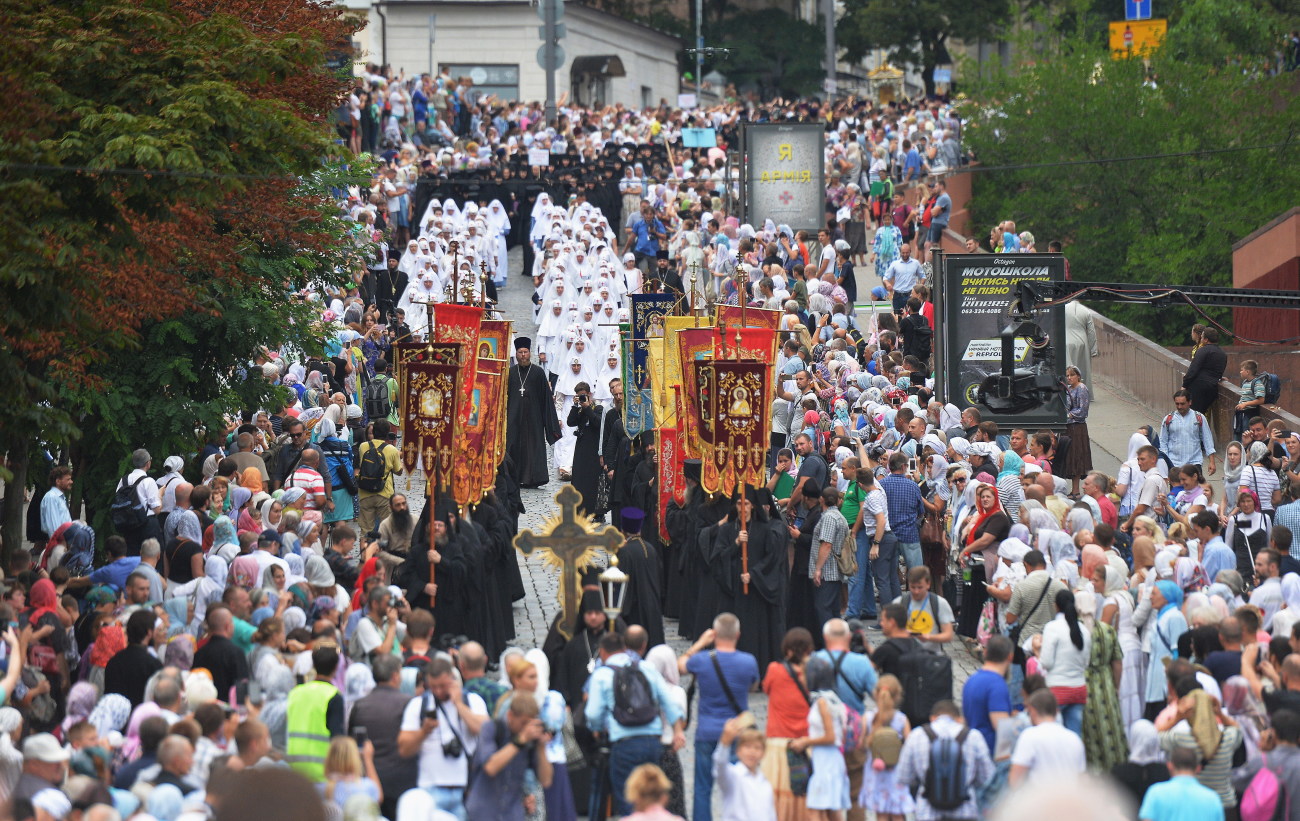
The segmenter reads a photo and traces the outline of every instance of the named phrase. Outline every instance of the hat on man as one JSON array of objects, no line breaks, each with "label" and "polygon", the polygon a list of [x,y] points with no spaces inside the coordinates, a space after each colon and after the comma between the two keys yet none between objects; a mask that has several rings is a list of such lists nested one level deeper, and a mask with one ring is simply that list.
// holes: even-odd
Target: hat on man
[{"label": "hat on man", "polygon": [[23,757],[27,760],[49,763],[60,763],[68,761],[71,756],[70,752],[62,746],[54,736],[48,733],[38,733],[27,738],[23,745]]},{"label": "hat on man", "polygon": [[532,346],[532,340],[527,337],[517,337],[514,343],[515,350],[522,349],[526,349],[531,350]]},{"label": "hat on man", "polygon": [[621,529],[627,533],[639,533],[645,518],[645,513],[642,509],[635,507],[625,507],[620,511],[621,523]]},{"label": "hat on man", "polygon": [[699,459],[685,459],[683,465],[683,474],[686,479],[694,481],[698,484],[701,480],[702,472],[702,461]]}]

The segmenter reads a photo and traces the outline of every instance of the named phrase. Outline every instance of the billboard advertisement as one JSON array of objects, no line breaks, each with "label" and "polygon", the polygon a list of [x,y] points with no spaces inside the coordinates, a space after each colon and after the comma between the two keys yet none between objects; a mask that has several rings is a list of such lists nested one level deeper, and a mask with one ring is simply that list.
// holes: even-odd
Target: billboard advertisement
[{"label": "billboard advertisement", "polygon": [[[1063,281],[1065,277],[1065,257],[1053,254],[945,254],[940,257],[940,274],[936,279],[936,314],[940,319],[936,342],[938,382],[947,401],[962,409],[977,406],[983,418],[996,421],[1001,428],[1063,425],[1067,414],[1062,394],[1034,410],[1016,414],[998,414],[976,400],[976,390],[986,377],[1002,373],[1002,330],[1010,324],[1008,308],[1016,283],[1023,280]],[[1034,349],[1025,337],[1015,339],[1015,367],[1064,381],[1065,357],[1065,319],[1063,306],[1037,312],[1035,320],[1049,336],[1051,344],[1045,349]]]},{"label": "billboard advertisement", "polygon": [[824,130],[820,124],[797,124],[765,123],[745,125],[743,133],[745,171],[744,184],[745,219],[758,226],[766,219],[772,219],[777,225],[785,224],[796,230],[804,229],[815,231],[825,223]]}]

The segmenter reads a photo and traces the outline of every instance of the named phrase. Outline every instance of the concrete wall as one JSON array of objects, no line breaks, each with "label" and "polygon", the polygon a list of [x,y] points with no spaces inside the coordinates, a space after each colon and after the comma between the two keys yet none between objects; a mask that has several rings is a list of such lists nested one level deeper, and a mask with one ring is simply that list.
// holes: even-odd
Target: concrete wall
[{"label": "concrete wall", "polygon": [[[437,14],[436,42],[433,49],[433,64],[487,64],[516,65],[519,69],[521,101],[540,101],[545,99],[545,75],[535,59],[541,44],[537,28],[542,24],[534,6],[526,2],[471,0],[467,2],[395,2],[382,7],[387,18],[387,62],[396,70],[405,69],[408,75],[429,71],[427,19],[430,14]],[[664,99],[675,102],[678,91],[677,53],[682,46],[676,38],[597,10],[576,4],[566,4],[563,21],[567,27],[567,37],[559,42],[568,57],[556,76],[556,96],[571,88],[570,71],[574,57],[616,55],[621,58],[627,76],[611,79],[607,101],[639,108],[643,102],[642,88],[647,86],[653,105]],[[371,10],[368,38],[373,59],[380,60],[382,20]]]}]

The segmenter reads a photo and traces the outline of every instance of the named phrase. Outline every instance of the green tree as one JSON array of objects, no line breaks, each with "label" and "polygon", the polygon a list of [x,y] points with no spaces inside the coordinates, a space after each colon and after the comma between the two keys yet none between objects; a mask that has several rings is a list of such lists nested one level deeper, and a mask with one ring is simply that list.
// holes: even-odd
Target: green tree
[{"label": "green tree", "polygon": [[[1292,141],[1300,113],[1295,75],[1268,77],[1262,70],[1272,44],[1268,12],[1228,0],[1188,0],[1162,48],[1151,56],[1149,72],[1139,59],[1115,60],[1094,44],[1069,37],[1034,55],[1034,63],[997,76],[974,90],[979,105],[966,131],[967,141],[984,167],[1031,166],[979,174],[972,209],[981,239],[990,226],[1008,218],[1035,234],[1040,248],[1053,238],[1064,241],[1075,279],[1165,284],[1231,285],[1231,245],[1292,204],[1300,175],[1292,149],[1234,150]],[[1182,345],[1191,312],[1098,303],[1097,308],[1156,341]],[[1142,156],[1150,158],[1115,163],[1112,159]]]},{"label": "green tree", "polygon": [[[228,365],[255,341],[284,335],[265,322],[278,320],[284,293],[314,280],[330,280],[348,268],[340,221],[324,196],[327,184],[359,180],[360,168],[344,174],[320,169],[334,147],[325,120],[348,81],[326,68],[326,56],[357,29],[341,8],[304,0],[96,0],[54,4],[33,0],[0,0],[0,14],[11,34],[0,60],[9,111],[0,134],[0,198],[6,221],[0,236],[0,382],[10,387],[9,413],[0,418],[0,440],[11,489],[28,484],[30,458],[44,446],[61,449],[80,438],[89,453],[106,437],[120,437],[132,447],[175,432],[154,427],[186,418],[184,431],[213,420],[215,406],[238,407]],[[232,341],[221,357],[178,362],[186,351],[181,325]],[[6,494],[3,533],[6,550],[21,545],[21,493]],[[180,393],[196,388],[186,369],[221,386],[187,406]],[[239,339],[207,323],[251,322]],[[113,415],[135,401],[151,405],[135,419]],[[294,338],[310,345],[309,325],[286,326]],[[268,303],[254,310],[239,302],[246,298]],[[124,452],[100,456],[122,465]],[[167,365],[157,358],[175,352],[178,356]],[[232,305],[247,309],[232,320]]]},{"label": "green tree", "polygon": [[981,39],[992,39],[999,29],[1009,24],[1010,8],[1007,0],[970,0],[954,3],[937,0],[917,0],[901,3],[890,0],[844,0],[844,13],[836,25],[838,46],[844,51],[844,59],[851,63],[859,62],[875,49],[886,49],[891,63],[919,67],[927,95],[935,92],[934,68],[953,59],[948,54],[949,44],[956,40],[971,42]]},{"label": "green tree", "polygon": [[824,28],[792,17],[782,9],[741,12],[733,15],[722,28],[721,45],[730,50],[728,55],[717,62],[717,66],[738,88],[754,85],[764,99],[780,96],[791,97],[817,93],[825,76],[824,59]]}]

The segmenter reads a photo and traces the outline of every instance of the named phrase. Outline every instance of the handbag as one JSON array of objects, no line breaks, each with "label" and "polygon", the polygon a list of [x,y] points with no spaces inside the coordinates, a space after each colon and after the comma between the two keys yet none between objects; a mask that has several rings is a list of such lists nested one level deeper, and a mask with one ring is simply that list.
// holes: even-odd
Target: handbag
[{"label": "handbag", "polygon": [[[786,746],[786,756],[789,773],[790,787],[792,794],[802,797],[807,795],[809,782],[812,772],[812,762],[807,753],[796,751]],[[799,679],[789,662],[782,662],[785,670],[797,687],[807,703],[812,706],[810,695],[804,685]]]},{"label": "handbag", "polygon": [[586,764],[586,757],[577,741],[572,712],[566,710],[564,722],[561,729],[561,733],[565,752],[567,769],[571,772],[584,768]]},{"label": "handbag", "polygon": [[942,544],[944,540],[944,530],[940,514],[936,511],[927,511],[922,518],[920,530],[920,543],[925,544]]},{"label": "handbag", "polygon": [[976,639],[982,647],[986,647],[989,640],[996,632],[996,600],[991,598],[986,601],[981,610],[976,632]]}]

